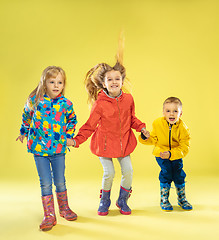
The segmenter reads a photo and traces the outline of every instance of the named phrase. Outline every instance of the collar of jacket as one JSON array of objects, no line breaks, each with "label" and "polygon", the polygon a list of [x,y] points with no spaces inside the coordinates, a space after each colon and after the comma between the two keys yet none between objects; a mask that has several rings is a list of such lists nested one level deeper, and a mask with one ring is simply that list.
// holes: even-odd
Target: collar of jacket
[{"label": "collar of jacket", "polygon": [[[177,125],[175,126],[179,125],[179,124],[181,120],[179,117],[179,120],[175,123],[171,125]],[[164,116],[163,118],[163,121],[165,121],[169,127],[170,124],[165,118]]]},{"label": "collar of jacket", "polygon": [[123,92],[124,91],[120,90],[120,94],[118,96],[114,97],[110,96],[105,90],[101,90],[98,95],[98,98],[101,99],[108,100],[109,101],[113,101],[115,99],[121,100],[123,97]]},{"label": "collar of jacket", "polygon": [[59,95],[52,99],[48,96],[45,94],[43,95],[45,96],[43,96],[45,100],[51,101],[55,100],[56,101],[62,97],[62,96],[61,92]]}]

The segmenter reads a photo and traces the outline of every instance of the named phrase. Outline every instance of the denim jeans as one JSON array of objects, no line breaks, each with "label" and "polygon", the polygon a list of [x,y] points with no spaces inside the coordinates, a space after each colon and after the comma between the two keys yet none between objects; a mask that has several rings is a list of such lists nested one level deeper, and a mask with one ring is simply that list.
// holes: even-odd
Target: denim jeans
[{"label": "denim jeans", "polygon": [[[114,166],[112,159],[113,158],[99,157],[100,160],[103,167],[103,171],[104,171],[103,175],[102,184],[102,189],[107,190],[107,191],[111,189],[115,173]],[[118,162],[120,163],[122,176],[121,181],[121,186],[126,189],[128,190],[130,189],[132,184],[133,170],[132,166],[131,161],[130,155],[127,156],[123,158],[118,158]]]},{"label": "denim jeans", "polygon": [[43,196],[52,195],[52,185],[53,181],[56,188],[56,192],[62,192],[66,190],[65,177],[65,154],[54,154],[56,155],[48,156],[44,156],[34,155],[34,157],[39,177],[42,197]]},{"label": "denim jeans", "polygon": [[176,186],[181,186],[185,184],[185,179],[186,175],[183,169],[183,163],[182,159],[173,160],[173,161],[167,159],[163,159],[159,157],[156,157],[156,159],[161,169],[159,176],[159,179],[162,186],[166,186],[164,185],[170,186],[172,181],[174,182]]}]

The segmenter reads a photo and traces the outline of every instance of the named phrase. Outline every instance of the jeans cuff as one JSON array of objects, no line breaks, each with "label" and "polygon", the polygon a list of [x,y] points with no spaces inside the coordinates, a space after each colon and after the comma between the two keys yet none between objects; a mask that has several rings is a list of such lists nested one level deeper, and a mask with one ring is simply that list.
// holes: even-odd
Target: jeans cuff
[{"label": "jeans cuff", "polygon": [[167,188],[165,187],[170,188],[171,186],[171,184],[167,183],[161,183],[160,181],[160,187],[164,187]]},{"label": "jeans cuff", "polygon": [[175,186],[178,188],[180,188],[185,187],[185,183],[181,184],[176,184],[175,182]]}]

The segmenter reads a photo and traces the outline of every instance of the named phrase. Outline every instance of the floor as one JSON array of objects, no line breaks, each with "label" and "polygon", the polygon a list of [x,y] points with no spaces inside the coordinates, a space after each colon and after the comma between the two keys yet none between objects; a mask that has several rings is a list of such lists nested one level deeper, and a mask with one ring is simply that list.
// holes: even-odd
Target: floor
[{"label": "floor", "polygon": [[98,216],[97,211],[99,200],[99,182],[91,181],[85,181],[78,183],[68,182],[69,206],[79,215],[76,221],[69,222],[59,216],[58,213],[57,202],[55,202],[58,223],[51,231],[45,232],[40,231],[38,227],[43,217],[42,208],[38,183],[9,182],[3,181],[0,184],[1,191],[0,206],[0,238],[9,240],[16,239],[29,239],[36,240],[44,239],[48,240],[53,239],[73,239],[80,240],[93,239],[97,240],[102,239],[123,239],[132,240],[144,239],[157,240],[164,239],[190,240],[188,239],[210,240],[219,239],[219,193],[218,189],[219,183],[219,177],[190,177],[190,184],[186,185],[187,198],[194,207],[193,211],[183,211],[177,204],[175,189],[171,188],[170,199],[174,209],[172,212],[165,212],[160,209],[159,202],[159,182],[155,179],[136,179],[133,183],[133,192],[128,202],[132,210],[132,214],[128,216],[121,215],[115,205],[119,190],[119,182],[115,181],[113,185],[111,197],[112,202],[108,216]]}]

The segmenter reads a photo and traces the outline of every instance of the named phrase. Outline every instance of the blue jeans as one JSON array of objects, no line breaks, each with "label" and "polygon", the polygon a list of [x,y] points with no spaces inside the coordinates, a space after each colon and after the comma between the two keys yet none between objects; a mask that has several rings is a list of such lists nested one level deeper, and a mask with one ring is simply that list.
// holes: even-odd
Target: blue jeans
[{"label": "blue jeans", "polygon": [[185,180],[186,174],[183,169],[183,163],[182,159],[173,160],[173,161],[167,159],[163,159],[159,157],[156,157],[156,159],[161,169],[159,176],[159,181],[160,179],[161,186],[166,187],[168,186],[169,188],[171,185],[172,180],[178,188],[182,186],[185,185]]},{"label": "blue jeans", "polygon": [[56,188],[56,192],[62,192],[66,190],[65,177],[65,154],[54,154],[56,155],[48,156],[44,156],[34,155],[34,157],[39,177],[42,197],[43,196],[52,195],[52,185],[53,181]]}]

